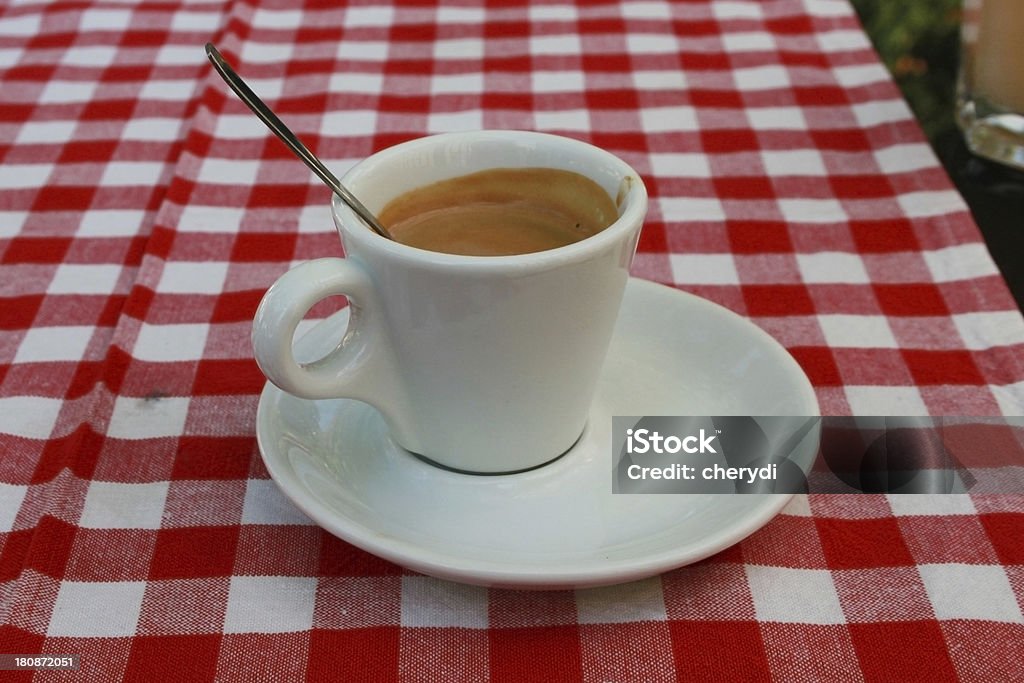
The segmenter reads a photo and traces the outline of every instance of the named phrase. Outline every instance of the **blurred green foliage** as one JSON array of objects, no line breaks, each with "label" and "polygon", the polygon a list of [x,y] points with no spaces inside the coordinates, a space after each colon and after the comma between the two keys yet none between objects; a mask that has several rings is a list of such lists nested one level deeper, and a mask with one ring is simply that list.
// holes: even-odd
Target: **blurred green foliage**
[{"label": "blurred green foliage", "polygon": [[955,86],[959,57],[959,37],[961,0],[851,0],[866,31],[885,64],[892,74],[927,135],[934,145],[937,138],[955,128],[954,118]]}]

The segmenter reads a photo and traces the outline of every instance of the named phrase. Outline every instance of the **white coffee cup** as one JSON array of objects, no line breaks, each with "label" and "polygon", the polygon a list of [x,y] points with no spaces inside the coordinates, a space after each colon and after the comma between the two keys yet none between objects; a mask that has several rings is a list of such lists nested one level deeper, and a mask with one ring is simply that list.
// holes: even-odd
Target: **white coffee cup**
[{"label": "white coffee cup", "polygon": [[[585,427],[595,386],[609,345],[647,205],[647,194],[638,174],[618,157],[586,143],[554,135],[517,131],[481,131],[425,137],[391,147],[360,162],[345,175],[342,182],[375,214],[394,197],[417,187],[490,168],[543,167],[575,171],[595,181],[617,200],[619,217],[610,227],[577,243],[546,251],[509,256],[462,256],[422,250],[378,236],[335,196],[332,211],[347,258],[321,258],[299,265],[282,276],[266,293],[256,314],[252,336],[256,360],[269,380],[288,393],[308,399],[349,398],[368,402],[383,414],[398,445],[444,466],[474,473],[514,472],[542,465],[570,449]],[[350,300],[350,317],[346,334],[324,358],[306,365],[296,362],[291,346],[296,326],[317,301],[340,293]]]}]

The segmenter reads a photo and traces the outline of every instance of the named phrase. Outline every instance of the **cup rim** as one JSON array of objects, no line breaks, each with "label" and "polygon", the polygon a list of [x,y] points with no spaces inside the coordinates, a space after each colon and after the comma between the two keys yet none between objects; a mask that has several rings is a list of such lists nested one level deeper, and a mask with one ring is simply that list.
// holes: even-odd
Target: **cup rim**
[{"label": "cup rim", "polygon": [[481,269],[540,267],[581,260],[616,243],[642,223],[647,210],[648,194],[640,174],[615,154],[584,141],[562,135],[522,130],[479,130],[425,135],[381,150],[360,161],[342,176],[342,183],[348,186],[353,178],[363,173],[372,165],[382,163],[420,147],[444,144],[447,140],[502,139],[512,142],[554,144],[575,147],[588,154],[601,156],[622,170],[622,178],[633,177],[634,182],[625,199],[625,207],[618,219],[601,231],[574,243],[543,251],[497,256],[465,255],[433,251],[407,245],[381,236],[364,223],[337,195],[332,195],[331,206],[333,219],[344,240],[352,239],[363,247],[403,260],[455,268]]}]

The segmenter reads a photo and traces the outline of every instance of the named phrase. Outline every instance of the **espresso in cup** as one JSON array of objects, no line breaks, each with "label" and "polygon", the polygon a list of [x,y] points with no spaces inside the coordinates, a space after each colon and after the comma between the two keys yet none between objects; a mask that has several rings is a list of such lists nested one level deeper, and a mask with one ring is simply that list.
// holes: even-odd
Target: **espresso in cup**
[{"label": "espresso in cup", "polygon": [[617,220],[618,212],[615,203],[604,189],[591,179],[571,171],[552,168],[496,168],[444,180],[408,191],[386,204],[378,218],[397,242],[426,250],[471,256],[502,256],[539,252],[572,244],[600,232]]}]

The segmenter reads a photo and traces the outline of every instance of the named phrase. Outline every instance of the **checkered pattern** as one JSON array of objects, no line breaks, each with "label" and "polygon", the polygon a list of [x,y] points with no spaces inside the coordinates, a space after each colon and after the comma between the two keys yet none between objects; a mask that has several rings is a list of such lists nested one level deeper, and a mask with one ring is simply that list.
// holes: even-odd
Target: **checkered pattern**
[{"label": "checkered pattern", "polygon": [[254,441],[254,413],[263,380],[252,359],[247,334],[257,302],[269,284],[296,261],[340,252],[323,189],[211,74],[201,47],[210,39],[337,172],[380,148],[427,133],[488,127],[548,130],[588,140],[623,157],[643,174],[653,199],[634,274],[695,292],[749,317],[784,343],[810,376],[825,414],[1022,414],[1024,410],[1024,325],[972,222],[844,0],[623,1],[460,4],[187,0],[48,2],[21,0],[0,11],[0,652],[79,653],[90,680],[680,680],[1014,680],[1024,677],[1024,500],[1019,496],[799,496],[764,530],[708,560],[639,583],[588,591],[527,594],[462,586],[412,574],[323,533],[281,496],[261,464]]}]

